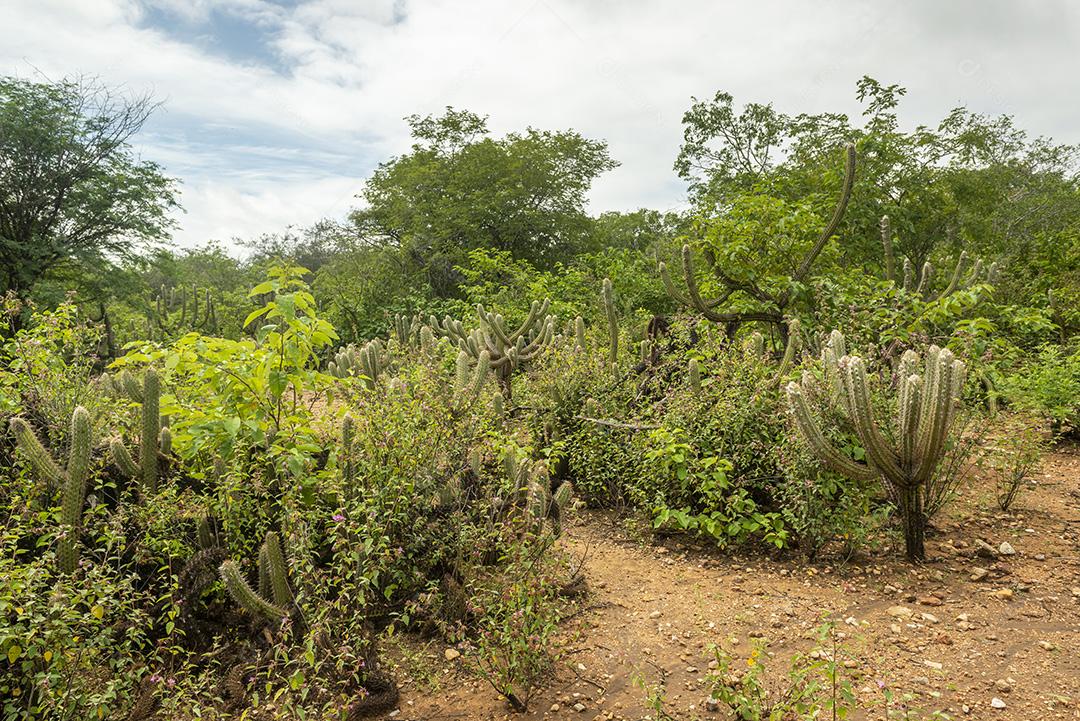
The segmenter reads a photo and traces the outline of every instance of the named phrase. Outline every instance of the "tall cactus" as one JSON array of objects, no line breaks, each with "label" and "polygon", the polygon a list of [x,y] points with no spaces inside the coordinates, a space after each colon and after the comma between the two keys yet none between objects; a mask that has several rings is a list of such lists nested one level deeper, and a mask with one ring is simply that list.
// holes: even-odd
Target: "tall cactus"
[{"label": "tall cactus", "polygon": [[608,328],[609,340],[608,355],[609,365],[617,369],[619,337],[619,329],[614,299],[613,287],[610,278],[604,278],[601,297],[605,312]]},{"label": "tall cactus", "polygon": [[834,330],[823,356],[827,380],[831,381],[833,396],[849,420],[866,451],[866,463],[860,463],[846,456],[828,441],[812,415],[804,394],[811,390],[812,380],[807,374],[801,384],[790,383],[787,388],[789,406],[800,432],[819,459],[837,472],[855,479],[880,478],[897,506],[903,521],[906,551],[909,558],[918,561],[925,557],[924,536],[927,520],[924,506],[927,487],[933,480],[944,455],[965,378],[965,364],[955,358],[949,350],[931,346],[927,353],[922,375],[916,373],[920,358],[913,350],[905,352],[898,365],[898,386],[896,414],[891,432],[878,425],[871,403],[865,362],[859,357],[843,355],[843,335]]},{"label": "tall cactus", "polygon": [[[153,301],[149,319],[151,329],[156,328],[165,336],[174,336],[190,330],[216,332],[217,328],[216,308],[210,288],[201,290],[193,283],[189,293],[186,285],[181,285],[178,289],[161,286]],[[202,308],[200,314],[200,299],[202,299]]]},{"label": "tall cactus", "polygon": [[480,322],[478,327],[470,332],[466,332],[461,321],[447,317],[441,322],[432,316],[428,323],[434,332],[448,339],[470,355],[474,360],[479,361],[485,351],[488,355],[488,365],[494,372],[502,390],[508,400],[511,396],[510,380],[515,370],[537,358],[539,354],[554,338],[554,317],[548,314],[550,299],[542,302],[534,301],[524,322],[514,330],[507,329],[503,316],[487,311],[481,304],[476,307]]},{"label": "tall cactus", "polygon": [[472,406],[479,397],[490,369],[490,357],[488,351],[482,351],[473,368],[468,352],[461,350],[457,357],[453,391],[452,408],[455,413],[459,413]]},{"label": "tall cactus", "polygon": [[[795,297],[792,289],[804,283],[818,257],[839,226],[852,195],[856,166],[856,153],[854,145],[849,143],[845,148],[846,159],[843,185],[832,216],[789,278],[780,289],[772,289],[751,281],[733,277],[720,266],[714,254],[706,250],[705,257],[716,281],[722,289],[717,297],[710,299],[703,297],[696,275],[690,244],[683,244],[681,251],[681,262],[685,293],[677,289],[664,262],[658,263],[658,270],[667,293],[673,300],[699,313],[709,321],[725,325],[729,337],[734,337],[739,325],[746,322],[759,321],[782,326],[786,310]],[[745,297],[758,305],[754,310],[737,310],[741,304],[734,302]]]},{"label": "tall cactus", "polygon": [[231,559],[223,562],[218,570],[226,589],[235,602],[251,614],[273,621],[280,621],[289,616],[294,607],[292,592],[288,584],[287,569],[278,535],[271,531],[266,534],[264,542],[260,548],[258,565],[260,584],[259,592],[253,590],[236,563]]},{"label": "tall cactus", "polygon": [[61,530],[57,551],[59,567],[63,573],[73,573],[78,564],[79,551],[78,540],[89,475],[92,446],[92,430],[89,414],[83,406],[77,406],[72,415],[70,433],[70,446],[66,468],[62,468],[60,464],[44,446],[28,424],[22,418],[12,418],[10,425],[19,447],[30,462],[33,473],[46,484],[50,491],[61,488]]},{"label": "tall cactus", "polygon": [[113,439],[110,444],[110,454],[113,464],[128,477],[139,479],[145,493],[156,493],[159,480],[163,475],[171,453],[171,433],[168,427],[163,425],[160,413],[160,380],[154,368],[146,368],[141,387],[129,373],[121,373],[121,383],[132,400],[141,403],[138,465],[120,438]]}]

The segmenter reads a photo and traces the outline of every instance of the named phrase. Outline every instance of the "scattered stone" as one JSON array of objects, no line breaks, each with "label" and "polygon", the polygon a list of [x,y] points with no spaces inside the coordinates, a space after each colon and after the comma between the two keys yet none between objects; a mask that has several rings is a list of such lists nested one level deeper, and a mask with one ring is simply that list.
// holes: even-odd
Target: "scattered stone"
[{"label": "scattered stone", "polygon": [[1001,699],[997,697],[993,697],[990,704],[992,708],[1001,710],[1006,708],[1006,703]]},{"label": "scattered stone", "polygon": [[662,616],[662,612],[658,610],[655,610],[649,614],[649,618],[652,619],[656,619]]},{"label": "scattered stone", "polygon": [[583,704],[579,702],[579,703],[574,704],[573,708],[576,712],[581,713],[585,711],[587,707]]},{"label": "scattered stone", "polygon": [[888,615],[897,618],[911,618],[913,614],[912,609],[904,606],[892,606],[887,611]]},{"label": "scattered stone", "polygon": [[932,596],[923,596],[918,598],[917,601],[919,604],[929,606],[940,606],[944,603],[940,598],[930,595]]},{"label": "scattered stone", "polygon": [[718,712],[720,709],[720,704],[718,700],[709,696],[705,701],[704,704],[705,709],[710,712]]},{"label": "scattered stone", "polygon": [[452,661],[460,657],[460,652],[455,649],[451,648],[447,648],[444,652],[444,657],[446,661]]},{"label": "scattered stone", "polygon": [[989,575],[989,571],[987,569],[979,567],[975,567],[969,577],[970,580],[978,582],[983,580]]},{"label": "scattered stone", "polygon": [[557,713],[560,709],[561,708],[559,703],[554,703],[550,708],[550,712],[553,713]]},{"label": "scattered stone", "polygon": [[1037,561],[1045,561],[1046,559],[1046,555],[1042,553],[1037,553],[1033,558]]},{"label": "scattered stone", "polygon": [[936,624],[939,623],[939,618],[931,613],[922,613],[921,618],[922,620],[932,624]]},{"label": "scattered stone", "polygon": [[923,662],[925,666],[935,670],[942,670],[943,664],[939,662],[930,661],[925,659]]},{"label": "scattered stone", "polygon": [[996,690],[1002,693],[1010,693],[1013,689],[1014,680],[1010,678],[1005,679],[998,679],[994,684]]},{"label": "scattered stone", "polygon": [[982,558],[991,559],[997,559],[997,550],[992,546],[981,539],[975,539],[975,555]]},{"label": "scattered stone", "polygon": [[1038,642],[1039,647],[1046,651],[1052,651],[1056,650],[1056,646],[1052,643],[1046,640],[1042,640]]},{"label": "scattered stone", "polygon": [[1007,556],[1011,556],[1016,554],[1016,551],[1012,545],[1007,541],[1003,541],[998,548],[998,552],[1002,555]]},{"label": "scattered stone", "polygon": [[1003,600],[1011,600],[1014,594],[1012,590],[1008,588],[1000,589],[995,591],[990,594],[997,598]]}]

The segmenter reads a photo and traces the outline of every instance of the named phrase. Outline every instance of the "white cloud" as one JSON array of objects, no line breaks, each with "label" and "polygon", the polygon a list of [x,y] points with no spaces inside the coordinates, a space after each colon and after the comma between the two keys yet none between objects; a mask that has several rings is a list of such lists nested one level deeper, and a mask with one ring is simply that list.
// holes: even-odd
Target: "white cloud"
[{"label": "white cloud", "polygon": [[[536,0],[392,1],[307,0],[294,6],[262,0],[69,0],[9,0],[0,29],[0,72],[90,73],[137,90],[151,90],[166,101],[165,112],[154,120],[144,150],[186,181],[180,242],[244,236],[344,211],[363,177],[378,162],[408,147],[405,114],[436,112],[448,104],[489,114],[496,133],[525,127],[574,128],[591,137],[606,139],[622,166],[597,182],[592,197],[594,209],[676,206],[684,190],[670,169],[681,139],[680,119],[692,96],[709,97],[719,88],[732,92],[738,101],[773,101],[785,112],[840,110],[855,113],[854,82],[865,73],[910,88],[901,112],[912,122],[932,122],[962,102],[981,112],[1017,114],[1021,126],[1068,141],[1080,141],[1069,104],[1054,99],[1078,94],[1074,47],[1080,39],[1080,8],[1069,2],[984,3],[979,1],[886,3],[846,0],[803,3],[763,0],[752,3]],[[218,12],[250,23],[280,66],[227,58],[158,25],[148,25],[152,12],[174,18],[178,26],[212,22]]]}]

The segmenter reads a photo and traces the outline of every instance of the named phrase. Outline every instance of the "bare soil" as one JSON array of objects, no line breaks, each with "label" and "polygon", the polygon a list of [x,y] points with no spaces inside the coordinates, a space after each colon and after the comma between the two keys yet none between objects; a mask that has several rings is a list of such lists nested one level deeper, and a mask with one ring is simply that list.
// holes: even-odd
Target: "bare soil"
[{"label": "bare soil", "polygon": [[[653,716],[640,683],[664,690],[667,713],[677,720],[734,718],[727,710],[707,711],[705,680],[714,643],[745,659],[754,637],[768,639],[772,679],[782,680],[790,653],[813,649],[812,632],[827,614],[836,625],[846,669],[860,703],[855,719],[885,719],[882,684],[897,697],[911,693],[912,718],[927,718],[937,710],[955,719],[1047,720],[1080,718],[1080,451],[1068,449],[1047,456],[1033,484],[1022,492],[1010,514],[997,511],[991,481],[979,478],[948,508],[928,542],[929,561],[920,567],[907,564],[895,546],[844,563],[826,558],[810,565],[793,553],[782,559],[712,553],[692,541],[667,539],[652,546],[638,542],[610,515],[582,513],[560,542],[579,557],[588,550],[584,569],[591,591],[577,615],[563,625],[561,657],[554,678],[531,699],[528,712],[516,715],[488,685],[466,674],[460,659],[446,662],[443,645],[429,644],[420,651],[394,654],[402,689],[401,706],[392,714],[399,719],[642,719]],[[979,551],[979,539],[996,549],[1006,540],[1016,552],[1012,556]]]}]

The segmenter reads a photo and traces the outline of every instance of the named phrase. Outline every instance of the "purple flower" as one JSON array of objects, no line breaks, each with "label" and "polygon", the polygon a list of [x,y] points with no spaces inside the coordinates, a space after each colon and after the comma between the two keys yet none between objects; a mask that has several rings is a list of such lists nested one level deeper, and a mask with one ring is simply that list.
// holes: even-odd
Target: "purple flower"
[{"label": "purple flower", "polygon": [[344,515],[340,513],[337,513],[333,515],[332,519],[336,522],[343,522],[345,519]]}]

